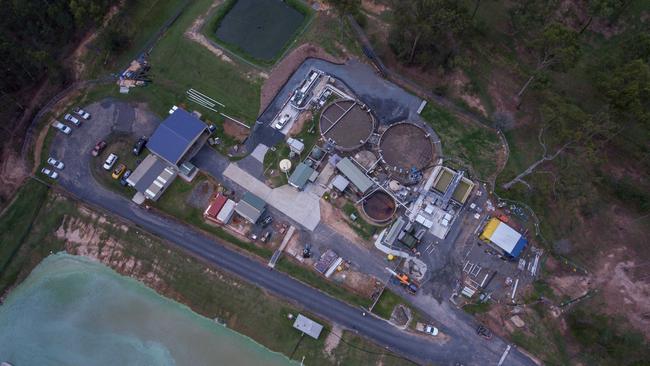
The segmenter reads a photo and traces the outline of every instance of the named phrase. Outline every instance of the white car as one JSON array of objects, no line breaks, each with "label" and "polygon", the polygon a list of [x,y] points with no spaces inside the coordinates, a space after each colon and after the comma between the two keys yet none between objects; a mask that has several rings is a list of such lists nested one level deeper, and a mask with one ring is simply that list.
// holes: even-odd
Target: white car
[{"label": "white car", "polygon": [[103,168],[106,170],[111,170],[111,169],[114,165],[118,159],[118,156],[112,153],[108,156],[108,157],[103,165]]},{"label": "white car", "polygon": [[64,163],[61,161],[54,159],[56,158],[50,157],[47,159],[47,163],[57,169],[60,170],[64,169]]},{"label": "white car", "polygon": [[437,328],[431,325],[426,325],[424,331],[426,333],[432,336],[434,336],[438,335],[439,331]]},{"label": "white car", "polygon": [[80,121],[75,117],[70,114],[65,114],[64,119],[65,120],[70,122],[78,126],[80,125]]},{"label": "white car", "polygon": [[79,116],[85,120],[91,119],[90,118],[90,114],[82,109],[78,107],[74,109],[74,113],[75,113]]},{"label": "white car", "polygon": [[69,135],[71,132],[71,128],[68,126],[58,121],[55,121],[52,126],[61,132]]},{"label": "white car", "polygon": [[275,129],[281,130],[286,124],[289,121],[290,117],[288,114],[286,114],[282,116],[274,126]]},{"label": "white car", "polygon": [[58,173],[48,168],[42,168],[40,172],[52,179],[56,179],[58,177]]}]

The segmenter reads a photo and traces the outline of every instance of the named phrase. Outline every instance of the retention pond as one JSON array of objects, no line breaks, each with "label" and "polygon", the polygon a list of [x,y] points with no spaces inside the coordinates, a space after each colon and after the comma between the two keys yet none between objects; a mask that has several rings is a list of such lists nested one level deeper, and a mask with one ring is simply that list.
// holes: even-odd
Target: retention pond
[{"label": "retention pond", "polygon": [[26,280],[11,293],[4,304],[0,306],[0,361],[10,362],[14,365],[89,365],[260,365],[283,366],[295,364],[282,355],[270,351],[250,339],[193,312],[186,306],[165,298],[135,280],[122,276],[102,265],[85,258],[61,254],[50,256],[37,266]]}]

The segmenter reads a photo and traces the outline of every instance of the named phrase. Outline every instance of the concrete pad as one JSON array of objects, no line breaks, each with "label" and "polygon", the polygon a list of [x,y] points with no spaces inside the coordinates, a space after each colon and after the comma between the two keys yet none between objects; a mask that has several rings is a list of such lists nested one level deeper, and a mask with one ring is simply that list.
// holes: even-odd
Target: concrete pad
[{"label": "concrete pad", "polygon": [[302,191],[298,191],[289,185],[285,185],[280,187],[273,189],[268,197],[267,202],[274,207],[295,221],[299,223],[312,232],[320,221],[320,205],[318,196],[308,192]]},{"label": "concrete pad", "polygon": [[272,189],[245,171],[238,167],[236,163],[232,163],[224,170],[224,176],[232,180],[247,190],[256,195],[265,201],[270,205],[311,231],[315,229],[320,221],[320,206],[319,197],[312,193],[296,190],[292,187],[288,185]]},{"label": "concrete pad", "polygon": [[260,145],[257,145],[253,152],[251,154],[252,158],[253,157],[260,162],[263,163],[265,154],[266,154],[269,149],[269,147],[263,144],[258,144]]}]

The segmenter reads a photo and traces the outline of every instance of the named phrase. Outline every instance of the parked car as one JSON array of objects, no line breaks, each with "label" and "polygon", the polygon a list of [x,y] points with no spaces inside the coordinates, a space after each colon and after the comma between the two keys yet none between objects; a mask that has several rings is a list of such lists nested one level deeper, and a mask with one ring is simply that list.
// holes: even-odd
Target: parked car
[{"label": "parked car", "polygon": [[80,125],[80,120],[70,114],[65,114],[64,116],[64,120],[68,121],[78,126]]},{"label": "parked car", "polygon": [[276,129],[280,130],[286,125],[290,118],[291,117],[287,114],[286,114],[282,116],[274,126]]},{"label": "parked car", "polygon": [[126,187],[128,184],[127,180],[130,175],[131,175],[132,171],[129,169],[127,169],[122,176],[120,183],[121,185]]},{"label": "parked car", "polygon": [[77,107],[72,111],[78,115],[85,120],[91,119],[90,118],[90,114],[82,109],[78,107]]},{"label": "parked car", "polygon": [[424,332],[424,333],[434,336],[438,335],[439,331],[438,328],[437,328],[432,325],[425,325]]},{"label": "parked car", "polygon": [[99,156],[99,155],[107,145],[107,144],[104,140],[97,142],[97,143],[91,152],[92,156]]},{"label": "parked car", "polygon": [[103,166],[104,169],[108,171],[108,170],[112,170],[111,169],[117,160],[118,158],[118,156],[112,153],[107,157],[107,158]]},{"label": "parked car", "polygon": [[112,178],[117,180],[118,179],[123,175],[127,168],[125,164],[121,163],[113,170],[112,174]]},{"label": "parked car", "polygon": [[64,163],[61,161],[57,160],[52,157],[50,157],[47,159],[47,163],[57,169],[60,170],[64,169]]},{"label": "parked car", "polygon": [[139,156],[141,153],[143,149],[146,144],[147,140],[147,138],[143,136],[144,137],[140,137],[136,143],[134,145],[132,150],[134,155]]},{"label": "parked car", "polygon": [[306,243],[302,254],[303,258],[310,258],[311,256],[311,243]]},{"label": "parked car", "polygon": [[42,168],[40,172],[52,179],[57,179],[58,177],[58,173],[52,169],[46,168]]},{"label": "parked car", "polygon": [[272,223],[273,220],[271,216],[266,216],[261,222],[262,227],[265,228]]},{"label": "parked car", "polygon": [[479,325],[476,330],[478,335],[488,340],[492,338],[492,333],[488,328],[483,325]]},{"label": "parked car", "polygon": [[210,133],[211,134],[215,133],[217,128],[214,124],[210,124],[208,127],[208,129]]},{"label": "parked car", "polygon": [[55,121],[52,126],[61,132],[69,135],[71,132],[72,131],[70,127],[58,121]]},{"label": "parked car", "polygon": [[271,231],[266,231],[268,232],[264,233],[260,240],[261,240],[262,243],[266,243],[269,239],[271,235]]}]

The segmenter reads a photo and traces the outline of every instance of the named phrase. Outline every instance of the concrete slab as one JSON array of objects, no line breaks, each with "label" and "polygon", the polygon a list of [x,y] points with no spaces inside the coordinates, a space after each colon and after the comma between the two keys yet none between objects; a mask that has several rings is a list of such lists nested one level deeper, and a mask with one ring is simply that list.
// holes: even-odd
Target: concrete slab
[{"label": "concrete slab", "polygon": [[250,155],[260,162],[263,163],[264,159],[264,157],[269,148],[269,147],[263,144],[259,144]]},{"label": "concrete slab", "polygon": [[320,220],[320,208],[319,197],[313,193],[302,191],[298,191],[288,185],[272,189],[241,168],[235,163],[231,163],[224,171],[224,176],[229,179],[235,182],[247,190],[261,198],[271,206],[278,210],[307,229],[312,231],[317,227]]}]

